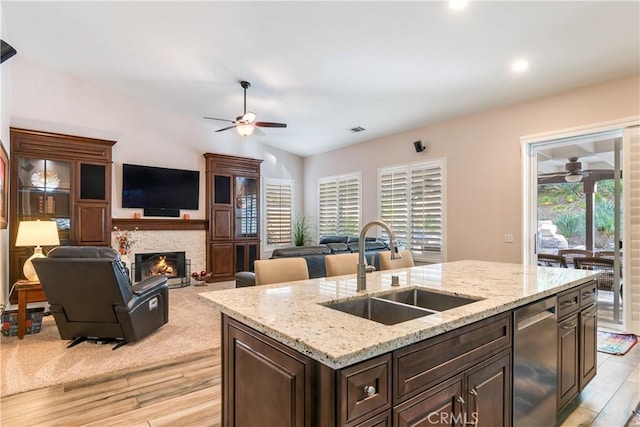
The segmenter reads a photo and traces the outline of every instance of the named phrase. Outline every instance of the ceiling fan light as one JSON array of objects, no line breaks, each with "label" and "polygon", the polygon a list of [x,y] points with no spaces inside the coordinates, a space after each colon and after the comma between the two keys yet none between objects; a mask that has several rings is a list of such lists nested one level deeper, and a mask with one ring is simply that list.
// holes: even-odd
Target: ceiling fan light
[{"label": "ceiling fan light", "polygon": [[578,173],[571,173],[565,176],[565,181],[568,182],[573,183],[580,182],[582,179],[582,175]]},{"label": "ceiling fan light", "polygon": [[255,121],[256,117],[256,114],[252,112],[247,112],[242,116],[241,120],[247,123],[251,123]]},{"label": "ceiling fan light", "polygon": [[248,136],[252,135],[255,129],[255,126],[251,124],[240,124],[236,126],[236,129],[239,135],[243,136]]}]

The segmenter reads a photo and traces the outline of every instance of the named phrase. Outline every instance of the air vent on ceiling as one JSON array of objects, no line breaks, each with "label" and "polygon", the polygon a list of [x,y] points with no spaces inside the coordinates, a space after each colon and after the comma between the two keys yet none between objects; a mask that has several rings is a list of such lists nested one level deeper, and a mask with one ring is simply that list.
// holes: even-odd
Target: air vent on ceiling
[{"label": "air vent on ceiling", "polygon": [[366,129],[360,126],[356,126],[358,127],[354,127],[350,129],[349,128],[350,132],[355,133],[361,132],[365,130]]}]

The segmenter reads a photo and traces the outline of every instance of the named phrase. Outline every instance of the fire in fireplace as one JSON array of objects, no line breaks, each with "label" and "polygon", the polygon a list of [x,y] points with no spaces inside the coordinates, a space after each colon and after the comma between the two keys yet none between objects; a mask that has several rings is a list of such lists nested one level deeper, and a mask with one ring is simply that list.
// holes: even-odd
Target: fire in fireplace
[{"label": "fire in fireplace", "polygon": [[135,283],[152,276],[163,275],[169,278],[183,278],[187,277],[187,273],[185,252],[164,252],[160,253],[143,253],[135,255]]}]

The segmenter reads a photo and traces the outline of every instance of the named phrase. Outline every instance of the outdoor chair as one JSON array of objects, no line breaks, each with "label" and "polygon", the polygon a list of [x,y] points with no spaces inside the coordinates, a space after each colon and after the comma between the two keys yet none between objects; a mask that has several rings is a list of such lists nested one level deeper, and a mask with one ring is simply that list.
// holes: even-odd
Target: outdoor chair
[{"label": "outdoor chair", "polygon": [[35,258],[33,262],[62,339],[75,340],[68,345],[69,348],[86,340],[102,342],[117,342],[115,349],[127,343],[138,341],[145,337],[168,322],[168,285],[166,276],[152,276],[132,286],[128,275],[120,260],[118,252],[108,247],[72,246],[60,246],[51,250],[46,258]]},{"label": "outdoor chair", "polygon": [[577,257],[592,257],[594,256],[593,252],[589,250],[577,249],[561,249],[557,251],[557,255],[564,256],[567,267],[572,268],[576,268],[574,260]]},{"label": "outdoor chair", "polygon": [[563,255],[543,254],[538,254],[538,260],[537,265],[540,266],[550,267],[563,268],[567,268],[567,264],[565,259]]},{"label": "outdoor chair", "polygon": [[597,277],[597,286],[599,290],[608,291],[613,292],[614,276],[614,261],[610,259],[598,257],[579,257],[574,260],[576,264],[576,269],[579,269],[595,271],[601,271],[604,273]]}]

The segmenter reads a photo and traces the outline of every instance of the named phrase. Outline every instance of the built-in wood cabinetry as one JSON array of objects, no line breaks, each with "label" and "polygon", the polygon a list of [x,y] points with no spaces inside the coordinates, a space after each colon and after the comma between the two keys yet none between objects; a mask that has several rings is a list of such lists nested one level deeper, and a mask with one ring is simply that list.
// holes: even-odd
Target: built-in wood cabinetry
[{"label": "built-in wood cabinetry", "polygon": [[207,239],[207,269],[212,272],[212,281],[233,280],[235,273],[239,271],[253,271],[253,262],[260,257],[260,167],[262,160],[210,153],[205,153],[206,167],[206,195],[207,219],[209,223]]},{"label": "built-in wood cabinetry", "polygon": [[335,370],[275,341],[239,322],[223,315],[223,425],[336,426],[373,426],[462,425],[466,422],[481,426],[511,426],[512,388],[511,369],[511,313],[504,313],[342,369]]},{"label": "built-in wood cabinetry", "polygon": [[596,305],[597,293],[597,283],[593,281],[575,289],[558,294],[557,304],[558,322],[558,371],[557,404],[558,412],[568,405],[586,386],[596,376],[597,356],[597,309]]},{"label": "built-in wood cabinetry", "polygon": [[9,275],[11,284],[22,277],[22,266],[33,248],[15,248],[18,225],[23,220],[54,220],[57,224],[61,242],[82,245],[107,246],[111,244],[111,196],[112,150],[115,141],[103,140],[15,128],[11,128],[10,219]]}]

